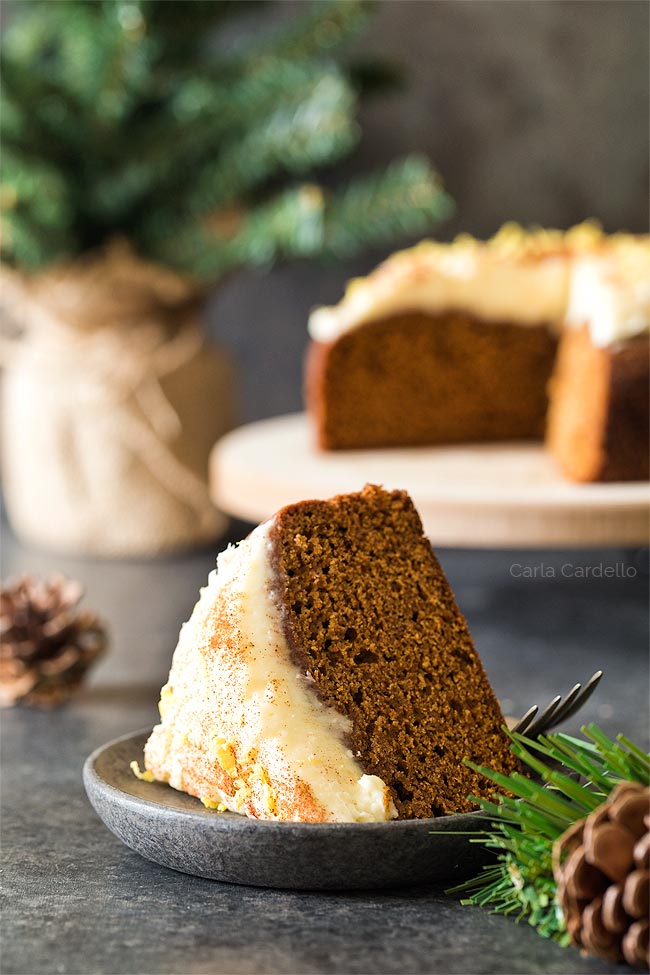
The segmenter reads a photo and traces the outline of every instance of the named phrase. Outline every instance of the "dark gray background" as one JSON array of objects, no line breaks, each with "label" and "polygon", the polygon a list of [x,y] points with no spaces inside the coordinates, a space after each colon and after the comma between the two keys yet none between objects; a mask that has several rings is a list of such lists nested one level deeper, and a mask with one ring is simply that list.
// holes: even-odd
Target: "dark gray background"
[{"label": "dark gray background", "polygon": [[[458,206],[456,217],[439,229],[445,239],[461,230],[488,236],[508,219],[564,227],[594,215],[610,230],[647,231],[648,218],[648,87],[650,6],[642,0],[382,0],[372,27],[354,49],[384,55],[404,65],[409,87],[365,106],[361,115],[365,135],[359,151],[338,170],[341,175],[367,170],[413,150],[426,153],[439,169]],[[301,366],[309,308],[317,304],[337,301],[348,276],[369,270],[390,249],[384,249],[342,266],[295,265],[275,269],[270,275],[243,273],[217,293],[209,311],[210,330],[233,352],[242,376],[240,419],[248,420],[301,408]],[[287,0],[285,10],[304,5]]]}]

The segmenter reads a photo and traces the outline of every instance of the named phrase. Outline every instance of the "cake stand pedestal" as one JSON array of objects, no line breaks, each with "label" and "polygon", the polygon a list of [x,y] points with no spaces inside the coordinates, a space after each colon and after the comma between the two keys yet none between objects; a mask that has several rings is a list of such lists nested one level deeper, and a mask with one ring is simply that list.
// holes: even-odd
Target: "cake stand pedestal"
[{"label": "cake stand pedestal", "polygon": [[520,443],[326,452],[315,449],[313,431],[306,414],[292,414],[250,424],[229,433],[215,446],[211,460],[211,487],[213,500],[224,512],[254,523],[262,522],[287,503],[360,490],[366,482],[409,491],[420,513],[426,533],[434,544],[453,547],[488,548],[638,546],[648,542],[650,486],[646,482],[580,485],[565,480],[556,470],[551,457],[541,445]]}]

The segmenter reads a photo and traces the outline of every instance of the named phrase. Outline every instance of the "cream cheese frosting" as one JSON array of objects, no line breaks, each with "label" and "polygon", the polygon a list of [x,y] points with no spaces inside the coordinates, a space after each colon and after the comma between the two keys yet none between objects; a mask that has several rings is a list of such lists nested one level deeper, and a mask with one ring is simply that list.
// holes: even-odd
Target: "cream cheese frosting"
[{"label": "cream cheese frosting", "polygon": [[[217,571],[212,572],[189,621],[182,628],[168,682],[161,692],[161,723],[156,726],[145,750],[145,767],[173,787],[188,792],[188,767],[193,755],[200,754],[204,763],[200,797],[207,806],[216,806],[266,819],[291,818],[282,813],[283,797],[300,793],[309,795],[322,820],[356,822],[384,821],[398,816],[387,787],[380,777],[366,774],[349,747],[350,720],[321,701],[310,676],[301,671],[292,660],[274,592],[269,522],[257,528],[245,541],[219,555]],[[210,781],[210,763],[217,762],[230,787],[220,788]]]},{"label": "cream cheese frosting", "polygon": [[629,238],[611,247],[606,254],[586,256],[577,261],[572,278],[566,321],[569,327],[588,326],[592,342],[601,348],[650,331],[650,240],[646,238]]},{"label": "cream cheese frosting", "polygon": [[572,255],[577,251],[601,247],[605,236],[595,223],[584,223],[565,232],[550,230],[527,231],[515,224],[506,224],[490,241],[479,241],[467,235],[460,236],[451,244],[424,241],[412,248],[396,253],[365,278],[351,281],[341,302],[337,306],[317,308],[309,318],[309,333],[316,342],[332,342],[351,329],[370,321],[409,310],[434,314],[449,311],[465,312],[483,320],[505,322],[529,326],[544,324],[557,328],[567,308]]}]

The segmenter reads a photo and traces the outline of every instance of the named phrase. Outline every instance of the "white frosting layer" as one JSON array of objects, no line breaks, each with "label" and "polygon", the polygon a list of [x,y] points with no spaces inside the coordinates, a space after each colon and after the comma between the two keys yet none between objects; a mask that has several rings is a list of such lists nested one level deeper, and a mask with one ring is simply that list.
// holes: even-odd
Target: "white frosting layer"
[{"label": "white frosting layer", "polygon": [[569,282],[569,261],[566,254],[557,253],[538,257],[509,257],[496,253],[487,245],[476,242],[470,247],[450,247],[424,242],[414,248],[394,255],[367,277],[351,282],[342,301],[336,306],[315,309],[309,320],[309,333],[315,341],[332,342],[349,330],[367,322],[405,311],[420,311],[434,314],[449,311],[465,312],[483,320],[508,322],[530,326],[542,323],[554,325],[560,321],[566,308]]},{"label": "white frosting layer", "polygon": [[588,325],[592,342],[601,348],[650,331],[650,249],[647,244],[640,243],[624,248],[615,249],[607,255],[598,257],[586,257],[577,262],[572,279],[566,325],[573,328]]},{"label": "white frosting layer", "polygon": [[[216,760],[240,785],[234,797],[214,787],[209,796],[211,806],[217,797],[231,811],[247,811],[263,818],[277,818],[277,789],[292,790],[297,782],[305,784],[330,821],[362,822],[394,819],[397,814],[386,785],[378,776],[366,775],[345,741],[351,730],[350,720],[319,700],[310,677],[299,671],[291,659],[278,608],[273,595],[269,535],[271,522],[257,528],[245,541],[219,555],[217,571],[212,572],[191,617],[182,629],[169,680],[161,695],[162,722],[154,731],[146,752],[153,770],[164,752],[165,779],[175,788],[184,789],[183,764],[188,735],[203,749],[208,741]],[[224,617],[231,622],[236,635],[236,646],[223,649],[210,641],[210,627],[216,610],[222,627]]]}]

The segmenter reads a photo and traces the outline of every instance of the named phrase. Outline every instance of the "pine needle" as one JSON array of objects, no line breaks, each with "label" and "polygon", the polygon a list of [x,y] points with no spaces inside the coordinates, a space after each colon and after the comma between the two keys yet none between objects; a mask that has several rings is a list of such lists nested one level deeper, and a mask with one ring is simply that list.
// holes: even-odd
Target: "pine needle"
[{"label": "pine needle", "polygon": [[[319,184],[321,173],[355,149],[361,134],[357,116],[360,98],[372,83],[381,83],[383,61],[366,65],[365,75],[337,53],[366,27],[374,8],[364,0],[322,0],[290,6],[250,0],[128,0],[24,0],[14,6],[1,40],[1,138],[4,157],[0,198],[0,243],[4,262],[29,271],[97,249],[116,237],[128,240],[136,252],[209,283],[242,266],[264,267],[281,258],[348,257],[367,246],[429,231],[450,212],[450,203],[428,161],[408,159],[333,192]],[[235,233],[222,235],[205,230],[225,212],[241,214]],[[274,28],[245,32],[259,9],[273,15]]]},{"label": "pine needle", "polygon": [[496,862],[484,868],[478,876],[448,891],[464,895],[460,903],[488,908],[492,913],[515,914],[517,921],[525,919],[542,935],[563,944],[570,943],[563,915],[557,900],[552,867],[552,844],[570,825],[586,816],[602,802],[620,781],[631,781],[650,786],[650,755],[621,734],[613,741],[593,723],[582,728],[583,739],[560,733],[545,735],[536,740],[509,731],[512,752],[539,778],[526,777],[519,772],[508,776],[467,761],[467,765],[499,786],[491,801],[470,797],[483,809],[490,821],[490,828],[477,836],[475,841],[496,852]]}]

